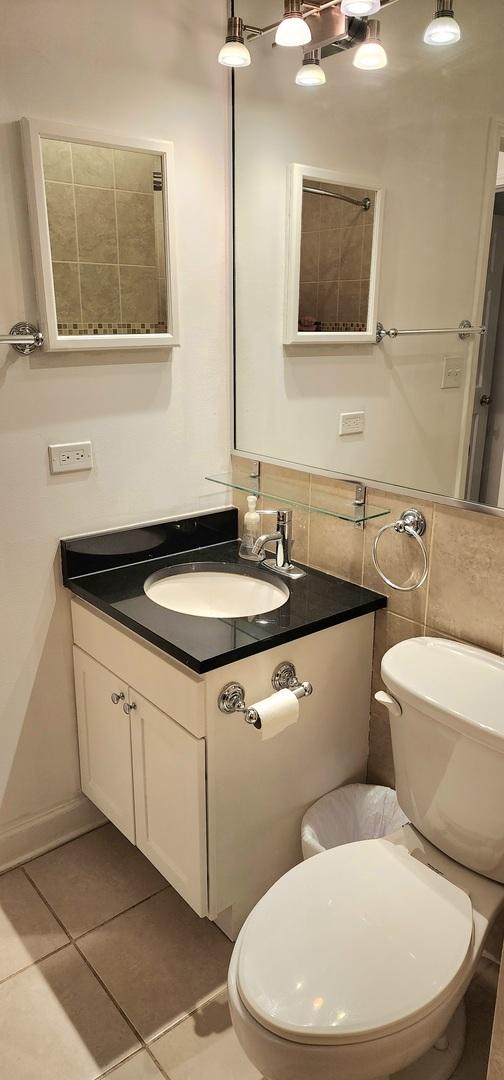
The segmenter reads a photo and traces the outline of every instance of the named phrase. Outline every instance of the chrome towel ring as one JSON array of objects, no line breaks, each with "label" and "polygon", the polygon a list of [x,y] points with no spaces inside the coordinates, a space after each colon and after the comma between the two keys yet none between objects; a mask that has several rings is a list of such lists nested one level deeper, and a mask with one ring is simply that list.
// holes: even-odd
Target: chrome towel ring
[{"label": "chrome towel ring", "polygon": [[[395,590],[403,592],[414,591],[422,586],[428,576],[428,558],[427,551],[422,537],[426,530],[426,521],[424,515],[418,510],[411,508],[403,512],[397,521],[384,526],[378,531],[372,547],[372,556],[373,564],[378,574],[386,584]],[[395,583],[384,574],[378,562],[378,548],[380,539],[389,529],[393,529],[400,534],[405,534],[417,542],[422,552],[423,560],[423,568],[420,578],[413,585],[402,586]]]}]

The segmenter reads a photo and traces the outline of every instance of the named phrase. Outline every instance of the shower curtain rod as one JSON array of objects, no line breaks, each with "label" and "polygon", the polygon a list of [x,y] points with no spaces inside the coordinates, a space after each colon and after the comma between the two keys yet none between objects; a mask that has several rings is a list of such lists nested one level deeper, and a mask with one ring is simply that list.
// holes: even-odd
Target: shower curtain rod
[{"label": "shower curtain rod", "polygon": [[339,193],[321,189],[313,188],[303,185],[303,192],[310,193],[332,197],[360,207],[365,211],[369,210],[371,206],[371,200],[367,197],[361,200],[356,199]]}]

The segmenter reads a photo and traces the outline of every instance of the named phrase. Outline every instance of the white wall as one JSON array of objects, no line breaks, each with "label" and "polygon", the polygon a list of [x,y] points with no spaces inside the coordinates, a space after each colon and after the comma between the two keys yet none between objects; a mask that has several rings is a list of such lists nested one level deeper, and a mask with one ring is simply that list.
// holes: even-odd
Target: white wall
[{"label": "white wall", "polygon": [[[227,289],[228,225],[228,78],[216,61],[226,16],[225,0],[203,5],[197,0],[37,0],[2,0],[2,99],[0,118],[0,330],[5,333],[17,319],[37,316],[17,119],[28,115],[84,124],[130,135],[173,140],[175,146],[177,235],[182,347],[170,355],[158,353],[44,356],[30,361],[0,346],[0,604],[0,865],[25,853],[31,845],[86,824],[88,809],[74,802],[79,793],[68,598],[60,584],[57,547],[59,536],[167,516],[175,510],[217,505],[223,501],[203,480],[206,470],[224,470],[229,452],[229,299]],[[94,472],[54,477],[48,475],[47,443],[85,438],[94,441]]]},{"label": "white wall", "polygon": [[[400,339],[381,346],[283,347],[286,165],[294,161],[375,179],[386,190],[379,318],[387,327],[452,327],[472,315],[490,115],[504,115],[504,79],[501,54],[504,31],[504,13],[500,0],[485,5],[485,21],[473,0],[457,0],[457,14],[464,30],[461,44],[450,49],[427,48],[421,39],[432,5],[414,0],[401,0],[382,13],[382,37],[389,56],[389,67],[373,74],[354,69],[352,52],[326,60],[327,86],[312,90],[293,85],[300,51],[271,49],[271,38],[251,43],[252,65],[237,74],[238,131],[237,154],[238,449],[299,463],[444,494],[455,494],[464,390],[441,390],[443,356],[469,356],[470,350],[456,336]],[[366,411],[366,428],[363,436],[338,437],[338,413],[356,409]],[[244,0],[244,14],[252,22],[268,21],[269,4]]]}]

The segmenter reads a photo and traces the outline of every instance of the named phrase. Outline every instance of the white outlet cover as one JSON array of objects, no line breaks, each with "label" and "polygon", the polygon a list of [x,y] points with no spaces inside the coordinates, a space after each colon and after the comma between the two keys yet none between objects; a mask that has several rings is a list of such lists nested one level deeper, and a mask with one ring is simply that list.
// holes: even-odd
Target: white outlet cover
[{"label": "white outlet cover", "polygon": [[339,436],[361,434],[364,430],[365,415],[364,411],[358,411],[354,412],[340,413],[339,432]]},{"label": "white outlet cover", "polygon": [[443,371],[441,385],[441,389],[451,389],[460,388],[463,384],[465,377],[465,358],[462,356],[444,356]]},{"label": "white outlet cover", "polygon": [[52,444],[48,446],[49,460],[51,473],[54,474],[65,472],[89,470],[93,468],[93,462],[92,445],[90,441],[65,444]]}]

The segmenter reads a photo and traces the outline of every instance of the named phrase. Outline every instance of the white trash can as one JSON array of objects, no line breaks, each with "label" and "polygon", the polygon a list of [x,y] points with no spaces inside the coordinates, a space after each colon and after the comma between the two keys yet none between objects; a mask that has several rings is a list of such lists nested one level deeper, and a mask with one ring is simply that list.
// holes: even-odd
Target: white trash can
[{"label": "white trash can", "polygon": [[307,859],[328,849],[357,841],[382,837],[398,829],[408,821],[398,803],[396,793],[393,789],[377,785],[351,784],[334,790],[325,795],[307,810],[303,818],[301,832],[303,859]]}]

